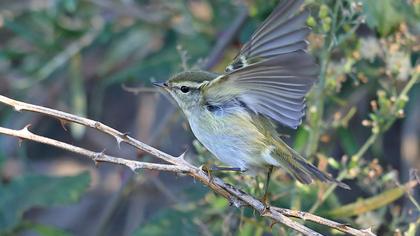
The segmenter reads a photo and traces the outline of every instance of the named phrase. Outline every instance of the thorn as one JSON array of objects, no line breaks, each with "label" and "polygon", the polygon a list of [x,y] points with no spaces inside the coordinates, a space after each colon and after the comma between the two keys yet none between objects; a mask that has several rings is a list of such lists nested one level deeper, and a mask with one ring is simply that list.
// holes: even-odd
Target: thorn
[{"label": "thorn", "polygon": [[29,124],[25,126],[22,130],[22,131],[27,132],[29,132],[30,134],[29,128],[33,125]]},{"label": "thorn", "polygon": [[67,132],[68,130],[65,125],[68,123],[68,122],[62,119],[59,119],[59,121],[63,129]]},{"label": "thorn", "polygon": [[136,172],[137,168],[135,167],[130,165],[129,167],[132,172],[136,174],[137,174],[137,170]]},{"label": "thorn", "polygon": [[270,225],[270,229],[273,229],[274,226],[277,222],[273,220],[272,221]]},{"label": "thorn", "polygon": [[15,111],[20,112],[21,112],[23,108],[17,105],[16,105],[13,107]]},{"label": "thorn", "polygon": [[129,133],[130,132],[125,132],[123,133],[122,133],[118,135],[114,136],[117,142],[118,148],[121,149],[121,143],[128,139]]},{"label": "thorn", "polygon": [[122,133],[121,137],[122,135],[122,138],[128,138],[128,137],[130,133],[131,132],[126,132]]},{"label": "thorn", "polygon": [[184,160],[185,160],[185,157],[187,153],[189,150],[189,148],[187,148],[182,154],[178,156],[179,159]]},{"label": "thorn", "polygon": [[115,138],[119,149],[121,149],[121,143],[125,140],[123,139],[122,138],[118,136],[114,136]]},{"label": "thorn", "polygon": [[94,160],[95,167],[98,167],[99,163],[98,159],[103,158],[104,156],[105,148],[104,150],[98,153],[95,153],[92,158],[93,162]]}]

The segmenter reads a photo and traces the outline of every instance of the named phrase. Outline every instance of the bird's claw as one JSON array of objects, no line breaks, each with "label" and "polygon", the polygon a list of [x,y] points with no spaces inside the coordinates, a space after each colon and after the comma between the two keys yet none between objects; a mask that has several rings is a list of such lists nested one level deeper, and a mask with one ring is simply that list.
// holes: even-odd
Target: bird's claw
[{"label": "bird's claw", "polygon": [[267,193],[265,193],[261,200],[264,206],[263,214],[269,211],[270,209],[270,204],[269,197]]},{"label": "bird's claw", "polygon": [[210,183],[213,182],[213,177],[211,173],[212,171],[211,166],[210,168],[207,164],[203,164],[205,165],[201,165],[199,168],[203,171],[206,172],[209,178],[209,181]]}]

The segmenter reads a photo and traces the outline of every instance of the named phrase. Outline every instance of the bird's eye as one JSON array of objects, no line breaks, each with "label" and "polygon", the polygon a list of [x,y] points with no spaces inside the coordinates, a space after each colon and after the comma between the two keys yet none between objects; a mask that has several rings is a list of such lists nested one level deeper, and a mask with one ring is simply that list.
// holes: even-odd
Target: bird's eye
[{"label": "bird's eye", "polygon": [[189,92],[190,88],[186,86],[181,86],[180,90],[184,93],[185,93]]}]

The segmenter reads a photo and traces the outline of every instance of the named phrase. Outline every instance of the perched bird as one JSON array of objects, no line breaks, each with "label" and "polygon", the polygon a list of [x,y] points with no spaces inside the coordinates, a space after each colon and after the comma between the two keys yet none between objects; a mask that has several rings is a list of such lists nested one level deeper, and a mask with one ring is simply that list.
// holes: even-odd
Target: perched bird
[{"label": "perched bird", "polygon": [[178,73],[164,83],[154,83],[171,94],[185,114],[192,130],[197,139],[215,156],[222,162],[236,169],[246,172],[254,172],[264,170],[268,172],[266,191],[270,177],[272,167],[281,167],[301,183],[309,184],[316,180],[334,183],[341,187],[348,189],[347,185],[322,172],[290,147],[280,138],[276,130],[275,122],[295,129],[301,124],[305,108],[305,96],[317,79],[318,75],[318,67],[313,57],[305,51],[308,43],[305,39],[311,30],[305,24],[310,12],[298,10],[304,0],[283,0],[270,15],[252,35],[250,39],[242,48],[231,64],[227,66],[225,72],[220,74],[204,71],[190,71]]}]

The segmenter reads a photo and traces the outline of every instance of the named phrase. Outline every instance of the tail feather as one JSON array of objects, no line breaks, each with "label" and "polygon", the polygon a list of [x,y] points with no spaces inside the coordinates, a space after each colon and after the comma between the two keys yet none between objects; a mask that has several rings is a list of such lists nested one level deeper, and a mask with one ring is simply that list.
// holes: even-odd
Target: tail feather
[{"label": "tail feather", "polygon": [[[310,181],[315,180],[319,180],[323,182],[328,182],[337,184],[339,187],[350,190],[350,187],[346,184],[339,181],[335,179],[329,175],[320,171],[317,167],[310,163],[301,156],[300,155],[296,156],[294,154],[294,158],[297,162],[299,166],[298,168],[304,170],[300,172],[304,172],[308,175],[309,175],[311,179]],[[306,182],[301,182],[306,184],[308,183]],[[298,173],[294,174],[295,175]],[[299,178],[298,179],[300,182]]]},{"label": "tail feather", "polygon": [[283,160],[281,164],[292,176],[300,182],[304,184],[311,184],[314,180],[318,180],[324,182],[335,183],[340,187],[346,189],[351,189],[348,185],[337,180],[327,174],[323,173],[316,167],[305,159],[299,154],[295,151],[289,147],[288,148],[291,154],[291,158],[287,159],[281,158]]}]

